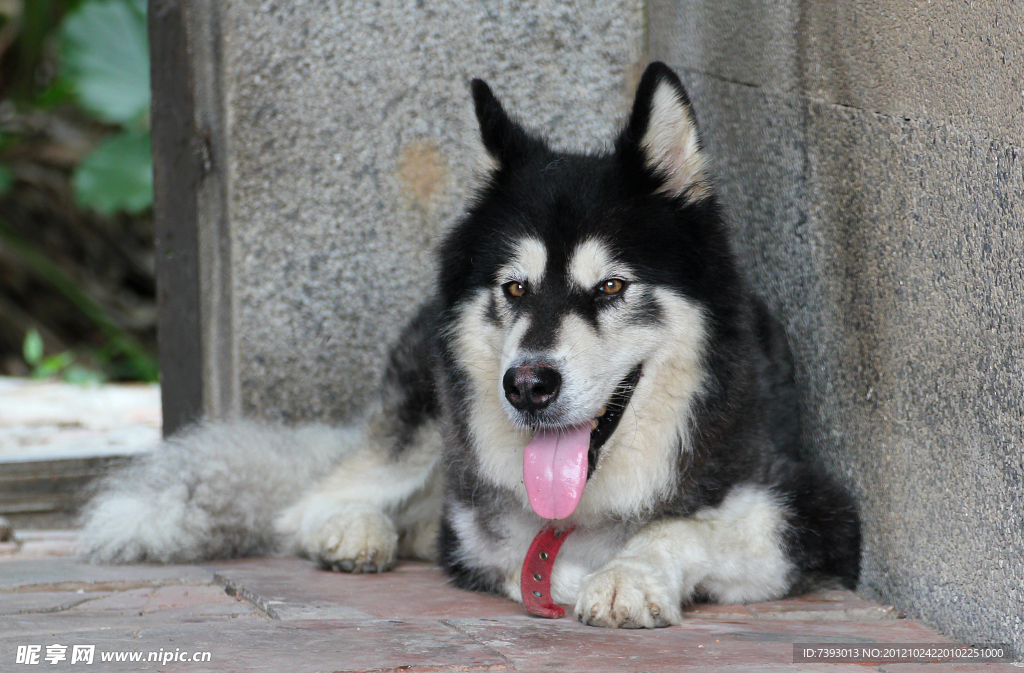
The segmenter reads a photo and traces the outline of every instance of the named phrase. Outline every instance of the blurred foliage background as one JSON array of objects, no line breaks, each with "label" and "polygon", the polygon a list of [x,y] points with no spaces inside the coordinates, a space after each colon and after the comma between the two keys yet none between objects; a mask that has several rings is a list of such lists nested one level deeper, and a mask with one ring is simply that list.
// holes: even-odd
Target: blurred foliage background
[{"label": "blurred foliage background", "polygon": [[149,128],[149,66],[145,0],[0,0],[0,375],[60,376],[69,380],[156,380],[156,320],[152,216],[152,169]]}]

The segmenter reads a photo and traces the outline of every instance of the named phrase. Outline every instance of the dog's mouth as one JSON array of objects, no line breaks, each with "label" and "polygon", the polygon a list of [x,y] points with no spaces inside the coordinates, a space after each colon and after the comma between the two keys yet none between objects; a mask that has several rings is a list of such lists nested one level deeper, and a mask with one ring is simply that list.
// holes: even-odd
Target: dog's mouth
[{"label": "dog's mouth", "polygon": [[642,373],[642,365],[637,365],[619,384],[596,418],[587,423],[566,428],[539,428],[524,450],[523,477],[531,506],[535,513],[545,519],[563,519],[572,514],[579,502],[585,485],[593,473],[602,447],[615,431],[626,409]]},{"label": "dog's mouth", "polygon": [[642,365],[638,365],[620,383],[609,400],[599,413],[598,417],[592,420],[588,456],[588,463],[587,480],[591,477],[596,466],[600,450],[616,429],[631,398],[642,372]]}]

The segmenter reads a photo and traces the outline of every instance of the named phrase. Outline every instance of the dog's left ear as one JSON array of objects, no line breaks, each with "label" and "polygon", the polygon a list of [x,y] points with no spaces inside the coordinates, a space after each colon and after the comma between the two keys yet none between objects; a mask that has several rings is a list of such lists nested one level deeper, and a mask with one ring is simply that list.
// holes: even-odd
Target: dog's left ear
[{"label": "dog's left ear", "polygon": [[686,91],[676,74],[665,63],[654,62],[647,67],[638,86],[630,117],[616,144],[618,155],[629,164],[640,169],[652,182],[653,191],[690,202],[698,201],[711,193],[711,187],[707,173],[707,159],[702,147],[694,113]]},{"label": "dog's left ear", "polygon": [[482,140],[488,153],[501,169],[512,167],[527,155],[536,142],[517,122],[510,117],[487,83],[480,79],[475,79],[470,83]]}]

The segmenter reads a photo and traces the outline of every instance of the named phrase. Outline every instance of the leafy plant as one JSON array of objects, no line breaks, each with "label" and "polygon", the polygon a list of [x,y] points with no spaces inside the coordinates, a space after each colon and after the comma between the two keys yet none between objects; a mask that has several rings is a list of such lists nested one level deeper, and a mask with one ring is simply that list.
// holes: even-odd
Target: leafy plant
[{"label": "leafy plant", "polygon": [[61,74],[79,105],[99,120],[122,126],[120,133],[99,144],[77,168],[73,180],[76,196],[81,204],[107,215],[120,211],[138,213],[150,208],[153,198],[152,163],[148,125],[148,112],[150,103],[148,42],[146,30],[145,0],[93,0],[84,3],[65,17],[60,29]]},{"label": "leafy plant", "polygon": [[[15,177],[13,171],[7,166],[0,162],[0,196],[9,193],[13,186]],[[5,133],[0,133],[0,152],[9,144],[9,136]]]},{"label": "leafy plant", "polygon": [[10,191],[13,186],[14,178],[13,172],[6,166],[0,163],[0,196]]},{"label": "leafy plant", "polygon": [[68,382],[82,384],[103,382],[105,378],[100,372],[75,364],[75,355],[69,351],[49,356],[44,355],[43,341],[38,331],[33,328],[27,332],[23,345],[23,356],[26,362],[31,368],[33,378],[46,378],[57,376]]},{"label": "leafy plant", "polygon": [[[77,283],[13,230],[4,220],[0,219],[0,241],[8,250],[17,255],[41,277],[46,279],[49,283],[74,304],[76,308],[103,332],[108,340],[103,359],[109,360],[116,355],[127,359],[129,377],[149,381],[156,381],[158,377],[158,367],[154,358],[148,353],[95,301],[87,295]],[[25,351],[25,356],[37,353],[34,349]]]},{"label": "leafy plant", "polygon": [[128,131],[102,141],[78,167],[73,178],[73,185],[79,201],[106,215],[121,211],[136,213],[144,211],[152,205],[153,194],[152,163],[150,137],[148,133],[133,133]]},{"label": "leafy plant", "polygon": [[141,0],[95,0],[84,3],[65,17],[60,30],[61,72],[70,82],[78,103],[87,111],[102,121],[118,124],[137,123],[149,109],[149,66],[145,3]]},{"label": "leafy plant", "polygon": [[[145,0],[12,0],[0,4],[0,26],[9,38],[3,60],[13,76],[3,90],[16,119],[67,118],[91,135],[99,131],[106,134],[72,170],[71,183],[77,204],[107,217],[122,212],[139,215],[151,208],[153,197],[152,161],[149,127],[149,63]],[[19,231],[0,218],[0,247],[67,299],[107,338],[106,346],[89,348],[88,361],[100,364],[110,376],[156,381],[157,367],[154,358],[124,326],[75,279],[84,275],[67,273],[59,260],[50,258],[37,237]],[[35,376],[59,376],[67,380],[99,380],[103,375],[76,364],[72,351],[46,356],[37,331],[25,334],[23,353]],[[0,134],[0,154],[24,162],[26,148],[32,149],[31,124],[6,123]],[[0,161],[0,196],[12,191],[16,181],[22,175]],[[82,122],[82,116],[68,111],[71,103],[94,121]]]}]

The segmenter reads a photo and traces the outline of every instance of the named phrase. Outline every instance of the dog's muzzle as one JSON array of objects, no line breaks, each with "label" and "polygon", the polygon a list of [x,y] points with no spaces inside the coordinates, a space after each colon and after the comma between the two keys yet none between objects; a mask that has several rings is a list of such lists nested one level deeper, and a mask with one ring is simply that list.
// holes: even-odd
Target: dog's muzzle
[{"label": "dog's muzzle", "polygon": [[506,399],[517,410],[534,413],[546,408],[557,399],[563,379],[556,369],[546,364],[524,364],[511,367],[504,374],[502,383]]}]

